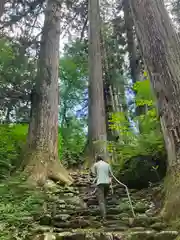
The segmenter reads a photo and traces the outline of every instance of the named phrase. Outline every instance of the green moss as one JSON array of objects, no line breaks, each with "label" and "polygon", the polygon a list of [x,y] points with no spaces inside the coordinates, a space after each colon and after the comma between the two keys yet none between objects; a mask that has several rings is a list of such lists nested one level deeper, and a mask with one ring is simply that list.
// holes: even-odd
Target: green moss
[{"label": "green moss", "polygon": [[14,177],[6,181],[1,183],[0,186],[0,229],[1,227],[0,236],[0,240],[11,240],[13,235],[20,238],[18,239],[23,239],[30,231],[32,225],[34,221],[33,216],[41,213],[45,200],[45,195],[38,189],[32,188],[28,185],[26,183],[23,178]]},{"label": "green moss", "polygon": [[177,167],[173,167],[167,174],[167,176],[164,182],[165,200],[164,207],[162,213],[164,217],[169,223],[180,220],[180,170],[179,172],[180,168],[179,166],[175,166]]}]

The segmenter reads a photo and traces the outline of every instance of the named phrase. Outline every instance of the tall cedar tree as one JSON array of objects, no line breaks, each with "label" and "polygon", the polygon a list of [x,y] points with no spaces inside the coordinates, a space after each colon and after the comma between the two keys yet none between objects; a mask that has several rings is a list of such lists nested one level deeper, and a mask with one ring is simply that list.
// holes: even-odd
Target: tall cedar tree
[{"label": "tall cedar tree", "polygon": [[130,7],[129,0],[124,0],[123,3],[123,8],[124,14],[125,24],[127,39],[127,43],[129,55],[130,67],[131,75],[133,83],[135,83],[138,81],[140,81],[140,68],[138,63],[137,65],[138,60],[136,43],[135,42],[134,28],[134,24],[132,16]]},{"label": "tall cedar tree", "polygon": [[102,57],[100,43],[100,32],[101,24],[100,17],[99,0],[89,0],[89,121],[88,125],[89,129],[88,128],[89,134],[89,145],[91,156],[92,158],[96,153],[106,155],[106,145],[105,143],[107,138],[106,135],[106,124],[105,113],[104,92],[103,87],[102,64]]},{"label": "tall cedar tree", "polygon": [[[136,41],[134,28],[134,24],[130,6],[129,0],[125,0],[123,1],[123,5],[125,24],[127,40],[127,43],[129,55],[130,68],[131,76],[133,84],[134,84],[138,81],[142,81],[141,70],[140,57],[138,53]],[[139,116],[146,113],[146,106],[136,106],[135,112],[137,117],[138,116]],[[139,131],[142,132],[141,121],[138,122],[139,127]],[[135,94],[136,96],[136,92],[134,92]]]},{"label": "tall cedar tree", "polygon": [[32,96],[32,104],[31,119],[29,128],[28,145],[29,149],[24,162],[24,171],[32,182],[43,185],[48,178],[57,181],[64,182],[70,184],[72,180],[63,166],[59,163],[58,156],[58,105],[59,101],[58,92],[59,92],[58,85],[59,52],[60,30],[60,20],[61,0],[48,0],[45,12],[45,19],[42,34],[41,44],[36,83]]},{"label": "tall cedar tree", "polygon": [[179,173],[180,169],[180,111],[179,112],[180,106],[180,56],[179,39],[173,27],[170,17],[169,17],[164,5],[163,0],[130,0],[137,35],[140,43],[143,56],[150,75],[152,85],[156,95],[157,99],[159,113],[165,142],[168,155],[168,169],[166,185],[166,199],[163,213],[168,218],[180,216],[180,190],[180,177]]},{"label": "tall cedar tree", "polygon": [[0,18],[1,18],[4,12],[4,11],[6,0],[1,0],[0,3]]}]

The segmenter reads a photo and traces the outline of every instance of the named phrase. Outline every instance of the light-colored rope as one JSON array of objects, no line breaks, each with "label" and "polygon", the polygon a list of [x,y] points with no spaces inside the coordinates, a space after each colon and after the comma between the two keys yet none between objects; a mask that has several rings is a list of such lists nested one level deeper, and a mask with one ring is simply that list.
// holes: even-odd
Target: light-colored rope
[{"label": "light-colored rope", "polygon": [[135,214],[132,203],[128,188],[128,187],[117,179],[113,174],[114,173],[111,173],[113,178],[115,179],[115,181],[124,187],[126,191],[128,198],[132,213],[134,218],[136,217]]},{"label": "light-colored rope", "polygon": [[[115,181],[125,188],[128,198],[130,207],[134,218],[136,217],[135,214],[132,203],[128,188],[128,187],[117,179],[112,172],[111,170],[111,174]],[[111,191],[113,195],[113,191],[112,180],[111,182]],[[93,182],[93,184],[96,182],[97,178],[95,178]]]}]

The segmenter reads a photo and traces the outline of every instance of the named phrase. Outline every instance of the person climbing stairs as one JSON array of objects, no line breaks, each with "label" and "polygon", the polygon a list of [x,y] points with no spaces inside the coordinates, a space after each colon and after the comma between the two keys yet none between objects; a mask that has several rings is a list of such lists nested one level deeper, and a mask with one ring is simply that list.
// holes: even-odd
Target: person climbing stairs
[{"label": "person climbing stairs", "polygon": [[96,196],[92,194],[94,187],[92,185],[93,179],[89,174],[89,172],[81,171],[75,171],[70,174],[74,180],[73,186],[69,187],[62,187],[55,193],[53,197],[57,202],[50,203],[49,207],[49,211],[52,214],[46,214],[38,219],[40,225],[38,231],[36,228],[36,236],[35,240],[92,240],[175,240],[179,236],[179,232],[170,228],[163,220],[162,218],[155,214],[154,208],[154,204],[152,201],[152,192],[157,190],[159,187],[158,185],[151,189],[135,190],[130,190],[130,193],[136,217],[134,218],[130,207],[125,189],[121,187],[117,184],[113,185],[113,195],[110,190],[107,197],[107,214],[105,222],[101,222],[101,217],[98,202]]},{"label": "person climbing stairs", "polygon": [[103,222],[106,218],[106,198],[110,188],[111,180],[111,171],[112,173],[110,166],[101,156],[97,156],[96,159],[96,163],[93,165],[92,170],[92,174],[94,175],[96,184],[96,193],[95,191],[98,200],[100,211],[102,218]]}]

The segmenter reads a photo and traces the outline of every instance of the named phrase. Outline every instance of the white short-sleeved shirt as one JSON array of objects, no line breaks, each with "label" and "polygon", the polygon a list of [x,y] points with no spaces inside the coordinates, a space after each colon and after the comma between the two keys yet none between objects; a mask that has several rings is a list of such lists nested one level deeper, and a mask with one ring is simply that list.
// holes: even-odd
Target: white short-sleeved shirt
[{"label": "white short-sleeved shirt", "polygon": [[110,174],[111,170],[110,169],[110,165],[104,161],[100,160],[102,161],[99,161],[93,165],[92,170],[93,173],[96,174],[96,181],[97,179],[96,183],[97,185],[102,184],[110,184]]}]

